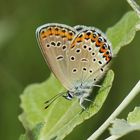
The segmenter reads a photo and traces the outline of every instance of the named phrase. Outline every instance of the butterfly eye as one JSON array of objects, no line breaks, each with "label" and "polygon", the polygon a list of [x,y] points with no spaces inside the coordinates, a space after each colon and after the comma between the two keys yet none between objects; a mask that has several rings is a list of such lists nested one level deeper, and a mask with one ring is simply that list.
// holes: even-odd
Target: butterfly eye
[{"label": "butterfly eye", "polygon": [[73,94],[69,92],[68,93],[66,98],[69,100],[71,100],[73,98]]}]

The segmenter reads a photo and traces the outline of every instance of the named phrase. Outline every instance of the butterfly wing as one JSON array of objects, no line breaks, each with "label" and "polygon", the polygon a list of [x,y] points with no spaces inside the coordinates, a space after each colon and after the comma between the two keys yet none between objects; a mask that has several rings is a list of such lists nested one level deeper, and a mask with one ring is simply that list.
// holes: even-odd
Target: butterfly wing
[{"label": "butterfly wing", "polygon": [[87,26],[83,25],[77,25],[73,27],[75,28],[74,29],[78,32],[79,32],[85,29],[85,28],[89,28]]},{"label": "butterfly wing", "polygon": [[92,27],[80,26],[79,25],[74,27],[78,32],[78,34],[77,34],[72,42],[71,47],[71,51],[68,52],[68,56],[70,60],[69,63],[69,80],[74,82],[71,84],[78,86],[82,84],[83,85],[94,85],[103,75],[106,68],[112,57],[111,45],[110,44],[107,40],[105,36],[101,31],[97,29]]},{"label": "butterfly wing", "polygon": [[40,47],[45,59],[48,64],[50,68],[58,79],[59,79],[64,86],[65,88],[70,89],[71,87],[72,86],[70,81],[67,76],[68,74],[68,70],[67,70],[69,58],[67,56],[67,52],[69,49],[71,45],[71,43],[76,33],[76,31],[74,28],[67,26],[63,24],[56,24],[50,23],[52,24],[46,24],[40,27],[36,30],[37,39]]}]

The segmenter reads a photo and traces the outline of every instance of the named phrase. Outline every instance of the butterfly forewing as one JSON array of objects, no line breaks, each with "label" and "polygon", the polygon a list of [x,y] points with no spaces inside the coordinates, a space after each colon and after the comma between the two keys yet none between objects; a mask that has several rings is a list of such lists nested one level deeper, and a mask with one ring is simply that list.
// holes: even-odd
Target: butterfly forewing
[{"label": "butterfly forewing", "polygon": [[61,24],[47,24],[38,28],[36,32],[37,37],[39,45],[41,49],[45,59],[47,62],[49,66],[55,75],[61,82],[65,87],[65,88],[69,89],[72,87],[72,83],[71,82],[68,78],[67,75],[69,75],[69,63],[69,59],[67,56],[67,51],[68,53],[73,39],[75,37],[76,31],[74,28]]}]

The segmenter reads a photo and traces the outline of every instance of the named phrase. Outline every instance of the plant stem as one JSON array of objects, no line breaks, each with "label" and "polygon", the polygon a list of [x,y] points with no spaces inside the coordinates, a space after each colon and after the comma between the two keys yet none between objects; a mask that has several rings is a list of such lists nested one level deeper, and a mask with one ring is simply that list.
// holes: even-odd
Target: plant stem
[{"label": "plant stem", "polygon": [[110,124],[123,110],[134,98],[140,91],[140,81],[138,81],[138,82],[135,86],[131,91],[125,98],[122,102],[117,108],[110,116],[96,131],[86,140],[96,140],[106,129]]},{"label": "plant stem", "polygon": [[105,139],[106,140],[116,140],[120,137],[116,136],[111,136]]},{"label": "plant stem", "polygon": [[129,4],[137,14],[140,18],[140,6],[133,0],[127,0],[127,1]]}]

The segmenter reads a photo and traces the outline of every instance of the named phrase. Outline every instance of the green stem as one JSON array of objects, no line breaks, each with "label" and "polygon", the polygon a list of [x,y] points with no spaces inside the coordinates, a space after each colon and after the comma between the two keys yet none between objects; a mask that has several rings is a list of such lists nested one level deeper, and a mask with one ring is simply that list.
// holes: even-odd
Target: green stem
[{"label": "green stem", "polygon": [[96,131],[86,140],[96,140],[107,128],[110,124],[127,106],[134,98],[140,91],[140,81],[138,81],[138,82],[135,86],[131,91],[125,98],[122,102],[117,108],[110,116]]},{"label": "green stem", "polygon": [[127,0],[127,1],[129,4],[137,14],[140,18],[140,6],[133,0]]}]

